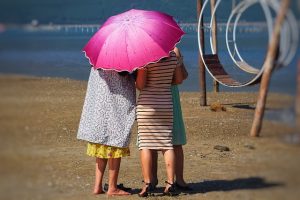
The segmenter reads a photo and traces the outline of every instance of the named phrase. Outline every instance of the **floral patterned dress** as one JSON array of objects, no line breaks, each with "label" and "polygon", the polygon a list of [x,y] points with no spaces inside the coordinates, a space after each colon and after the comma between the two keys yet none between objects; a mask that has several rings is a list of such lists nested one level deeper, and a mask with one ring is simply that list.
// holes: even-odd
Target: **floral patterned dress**
[{"label": "floral patterned dress", "polygon": [[89,142],[88,147],[87,154],[93,156],[101,157],[105,158],[114,157],[114,152],[120,152],[123,148],[125,153],[129,151],[125,148],[129,147],[131,128],[135,119],[136,97],[134,79],[129,75],[122,76],[116,71],[98,70],[91,68],[86,94],[78,130],[77,137],[79,139],[84,140]]}]

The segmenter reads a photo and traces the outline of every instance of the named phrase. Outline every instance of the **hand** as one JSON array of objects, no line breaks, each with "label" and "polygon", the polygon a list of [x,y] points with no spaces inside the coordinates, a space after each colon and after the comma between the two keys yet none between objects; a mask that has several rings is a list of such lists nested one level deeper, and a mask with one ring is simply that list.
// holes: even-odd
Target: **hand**
[{"label": "hand", "polygon": [[183,56],[179,56],[181,57],[178,57],[178,61],[177,65],[181,67],[183,66]]}]

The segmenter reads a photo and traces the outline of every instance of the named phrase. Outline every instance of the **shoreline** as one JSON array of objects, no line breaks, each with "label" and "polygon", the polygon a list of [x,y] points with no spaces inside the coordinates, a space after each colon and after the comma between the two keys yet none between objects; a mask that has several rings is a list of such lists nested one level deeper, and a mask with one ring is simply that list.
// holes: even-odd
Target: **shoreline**
[{"label": "shoreline", "polygon": [[[39,75],[35,75],[28,73],[29,74],[21,73],[13,73],[7,72],[9,73],[0,72],[0,77],[6,77],[4,76],[11,77],[27,77],[31,78],[52,79],[63,79],[70,80],[87,82],[88,76],[88,71],[87,74],[87,79],[66,77],[67,76],[61,75],[63,76],[55,76]],[[247,87],[239,88],[230,88],[220,85],[220,93],[258,93],[259,89],[259,84],[256,85]],[[184,92],[199,93],[200,90],[198,85],[189,85],[193,82],[197,82],[199,85],[197,77],[191,77],[182,84],[179,87],[180,92]],[[269,93],[276,94],[286,95],[295,98],[296,94],[294,92],[286,91],[270,91],[269,89]],[[208,92],[206,93],[213,93],[213,89],[212,82],[211,84],[207,84],[207,88],[206,88]],[[208,82],[212,81],[210,79],[206,81]],[[191,89],[185,89],[187,88],[193,88]]]}]

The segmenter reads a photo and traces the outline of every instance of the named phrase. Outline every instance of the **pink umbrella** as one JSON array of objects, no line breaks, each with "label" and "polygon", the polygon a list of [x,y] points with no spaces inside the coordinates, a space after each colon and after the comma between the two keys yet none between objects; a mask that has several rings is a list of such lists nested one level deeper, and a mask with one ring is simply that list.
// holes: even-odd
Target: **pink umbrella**
[{"label": "pink umbrella", "polygon": [[184,33],[175,21],[172,16],[156,11],[150,11],[133,9],[126,12],[110,17],[87,43],[83,50],[90,62],[95,68],[110,69],[118,71],[131,71],[144,66],[151,62],[155,62],[164,57],[167,57],[181,38]]}]

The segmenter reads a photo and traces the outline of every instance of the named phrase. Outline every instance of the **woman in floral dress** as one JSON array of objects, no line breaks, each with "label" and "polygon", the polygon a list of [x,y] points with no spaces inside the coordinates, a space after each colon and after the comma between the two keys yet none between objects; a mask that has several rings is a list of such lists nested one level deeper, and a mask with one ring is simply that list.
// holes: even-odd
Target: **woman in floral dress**
[{"label": "woman in floral dress", "polygon": [[96,157],[95,184],[93,193],[98,194],[103,193],[102,185],[102,181],[107,162],[108,162],[109,172],[109,185],[107,193],[109,195],[128,195],[129,193],[117,188],[117,180],[120,166],[121,158],[130,155],[129,147],[131,128],[135,119],[135,106],[136,100],[134,79],[127,73],[119,73],[114,71],[95,69],[92,66],[89,78],[86,95],[80,120],[77,138],[88,142],[87,147],[87,155],[94,157]]}]

